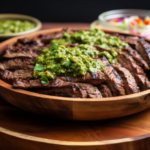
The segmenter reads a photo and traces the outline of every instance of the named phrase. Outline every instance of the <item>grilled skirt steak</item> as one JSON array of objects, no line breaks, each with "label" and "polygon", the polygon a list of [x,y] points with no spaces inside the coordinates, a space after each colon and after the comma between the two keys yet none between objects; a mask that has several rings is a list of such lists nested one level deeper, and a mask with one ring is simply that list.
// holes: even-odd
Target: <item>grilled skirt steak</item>
[{"label": "grilled skirt steak", "polygon": [[94,85],[98,85],[105,81],[106,80],[105,75],[104,73],[99,70],[98,69],[97,73],[88,72],[84,75],[86,76],[73,78],[68,76],[66,77],[59,77],[60,79],[64,81],[75,82],[85,82],[90,83]]},{"label": "grilled skirt steak", "polygon": [[130,70],[128,70],[120,65],[120,64],[116,62],[117,63],[112,64],[112,65],[117,72],[118,72],[121,77],[123,81],[124,86],[126,93],[127,94],[131,94],[139,92],[139,87],[138,87],[134,78],[132,75],[129,71]]},{"label": "grilled skirt steak", "polygon": [[137,42],[136,47],[136,49],[138,52],[148,64],[150,68],[150,44],[146,41],[145,41],[142,39],[141,39]]},{"label": "grilled skirt steak", "polygon": [[123,48],[122,51],[123,52],[133,57],[133,58],[137,65],[138,65],[143,68],[143,69],[148,70],[150,69],[148,63],[142,58],[140,54],[137,54],[139,53],[135,50],[129,47],[130,48]]},{"label": "grilled skirt steak", "polygon": [[107,85],[103,84],[102,83],[99,87],[98,85],[98,88],[102,95],[102,97],[113,97],[112,93],[110,89]]},{"label": "grilled skirt steak", "polygon": [[[74,78],[69,76],[65,77],[66,76],[62,77],[58,77],[60,76],[55,77],[55,79],[57,78],[63,80],[63,81],[74,82],[83,82],[90,83],[94,85],[98,85],[105,81],[106,80],[105,77],[104,73],[103,73],[99,70],[98,69],[97,73],[88,72],[84,75],[86,76],[80,77],[78,77]],[[31,70],[22,70],[10,71],[6,70],[4,71],[0,71],[1,78],[4,79],[10,80],[17,79],[31,79],[33,78],[32,74],[33,76],[33,71]]]},{"label": "grilled skirt steak", "polygon": [[42,90],[37,91],[40,93],[49,94],[54,93],[67,94],[72,95],[76,97],[80,97],[85,98],[87,97],[92,98],[101,98],[102,96],[100,92],[97,87],[92,86],[94,85],[83,83],[78,83],[66,82],[61,80],[57,78],[57,79],[52,80],[48,83],[50,84],[42,84],[40,79],[34,80],[26,80],[16,79],[13,83],[13,87],[18,88],[28,89],[31,88],[46,88]]},{"label": "grilled skirt steak", "polygon": [[117,34],[112,34],[112,36],[116,36],[117,37],[121,40],[127,43],[133,48],[137,47],[136,46],[137,41],[140,39],[140,38],[136,36],[132,36]]},{"label": "grilled skirt steak", "polygon": [[[138,37],[134,36],[129,36],[125,35],[115,34],[115,36],[119,38],[123,41],[129,44],[132,47],[122,48],[121,52],[117,50],[118,55],[116,59],[119,61],[112,64],[109,64],[108,60],[104,57],[95,56],[94,60],[95,59],[102,62],[105,67],[104,73],[99,70],[96,73],[88,72],[82,77],[78,77],[74,78],[69,76],[57,76],[47,84],[42,84],[40,79],[33,79],[34,60],[41,54],[41,50],[46,47],[50,47],[49,42],[54,39],[58,39],[63,37],[64,29],[63,31],[48,35],[41,35],[32,39],[24,38],[20,39],[12,46],[8,48],[3,56],[2,56],[0,64],[0,79],[12,84],[14,88],[28,89],[32,91],[44,94],[60,96],[64,97],[85,98],[98,98],[105,97],[120,96],[128,94],[136,93],[143,90],[150,89],[150,82],[147,77],[144,71],[144,69],[147,73],[150,69],[150,43]],[[102,48],[97,45],[93,45],[97,48],[97,52],[107,51],[111,48]],[[67,47],[74,47],[78,46],[78,43],[64,45]],[[136,50],[132,49],[136,47]],[[93,86],[96,85],[97,87]]]},{"label": "grilled skirt steak", "polygon": [[33,69],[34,68],[33,61],[34,63],[34,59],[19,58],[14,58],[16,59],[3,60],[5,61],[0,62],[0,70],[6,70],[10,69],[10,70],[25,69],[23,70],[29,69]]},{"label": "grilled skirt steak", "polygon": [[44,35],[40,35],[39,38],[40,38],[42,43],[47,44],[49,44],[51,40],[56,39],[62,38],[64,33],[64,30],[60,31],[62,32],[57,32],[53,34]]},{"label": "grilled skirt steak", "polygon": [[119,73],[118,75],[115,70],[109,63],[105,57],[102,57],[98,59],[99,62],[100,60],[105,67],[105,69],[104,73],[106,78],[106,82],[109,87],[111,90],[114,96],[125,95],[125,91],[124,86],[122,82],[123,82],[120,76],[119,77]]},{"label": "grilled skirt steak", "polygon": [[33,71],[29,70],[18,70],[14,71],[4,70],[0,70],[0,78],[5,80],[9,80],[22,79],[32,79],[33,78],[32,73],[33,75]]},{"label": "grilled skirt steak", "polygon": [[2,56],[5,58],[16,58],[20,57],[31,58],[33,59],[38,57],[41,53],[41,51],[35,50],[30,50],[25,48],[25,49],[20,50],[16,51],[14,51],[10,49],[6,50],[6,53]]},{"label": "grilled skirt steak", "polygon": [[[138,66],[131,56],[126,54],[122,52],[119,52],[119,55],[117,57],[117,61],[124,67],[129,70],[134,77],[138,86],[139,86],[141,91],[143,90],[147,90],[145,88],[145,84],[147,84],[146,81],[149,82],[146,76],[145,75],[145,74],[142,68]],[[146,80],[141,79],[143,80],[140,79],[139,81],[139,74],[140,76],[140,77],[145,79]],[[141,82],[142,81],[144,82]]]}]

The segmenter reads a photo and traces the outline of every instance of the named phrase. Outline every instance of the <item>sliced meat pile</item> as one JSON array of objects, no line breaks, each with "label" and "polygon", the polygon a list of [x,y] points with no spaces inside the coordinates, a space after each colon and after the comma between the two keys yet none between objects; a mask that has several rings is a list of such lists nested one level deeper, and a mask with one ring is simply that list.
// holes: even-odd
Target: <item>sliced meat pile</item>
[{"label": "sliced meat pile", "polygon": [[[150,88],[150,83],[146,73],[150,70],[150,44],[145,40],[135,36],[131,36],[116,34],[112,35],[119,38],[130,45],[126,48],[122,48],[122,51],[115,50],[118,54],[117,58],[117,62],[110,64],[105,56],[101,57],[96,56],[94,59],[102,62],[105,67],[105,71],[103,72],[99,70],[95,73],[91,72],[87,72],[84,77],[75,77],[75,78],[68,76],[57,76],[47,84],[42,84],[40,79],[34,79],[33,76],[34,60],[40,55],[43,48],[47,47],[51,40],[58,39],[63,37],[64,29],[63,31],[55,33],[48,35],[40,35],[32,39],[24,38],[19,40],[12,46],[7,49],[1,59],[0,64],[0,78],[5,81],[12,84],[14,88],[18,88],[30,90],[38,93],[59,96],[63,97],[86,98],[99,98],[106,97],[121,96],[136,93]],[[97,49],[98,52],[104,51],[108,51],[109,49],[100,48],[98,45],[94,45]],[[64,45],[67,47],[74,47],[78,46],[78,43]]]},{"label": "sliced meat pile", "polygon": [[90,84],[82,83],[77,83],[67,82],[57,78],[55,79],[50,81],[49,84],[42,84],[40,80],[41,79],[33,80],[26,80],[18,79],[14,81],[13,86],[13,87],[26,89],[35,88],[44,88],[40,90],[37,90],[36,92],[44,94],[51,94],[55,93],[62,94],[72,95],[73,97],[84,98],[101,98],[102,96],[100,92],[97,87],[94,86]]}]

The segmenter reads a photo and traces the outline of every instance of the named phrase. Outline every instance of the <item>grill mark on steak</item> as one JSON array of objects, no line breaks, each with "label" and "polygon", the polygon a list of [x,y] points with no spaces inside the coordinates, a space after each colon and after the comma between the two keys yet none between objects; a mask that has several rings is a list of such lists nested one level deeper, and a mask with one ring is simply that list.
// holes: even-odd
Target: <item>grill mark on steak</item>
[{"label": "grill mark on steak", "polygon": [[102,95],[102,97],[113,97],[112,93],[110,89],[107,85],[103,84],[102,83],[99,87],[98,85],[98,88],[100,91]]},{"label": "grill mark on steak", "polygon": [[130,48],[122,48],[122,52],[123,52],[127,54],[132,56],[137,65],[139,65],[139,66],[144,68],[145,70],[149,70],[150,69],[147,62],[140,56],[142,55],[139,55],[137,51],[129,47]]},{"label": "grill mark on steak", "polygon": [[124,87],[127,94],[131,94],[139,92],[139,87],[138,87],[134,78],[130,72],[128,71],[130,70],[128,70],[120,65],[120,64],[116,62],[117,63],[112,64],[113,68],[114,67],[121,77],[123,81]]},{"label": "grill mark on steak", "polygon": [[148,64],[150,68],[150,44],[142,39],[138,41],[136,45],[136,49],[138,52],[147,63],[148,63]]},{"label": "grill mark on steak", "polygon": [[36,91],[42,93],[50,94],[56,92],[54,93],[67,94],[72,95],[76,97],[80,97],[85,98],[89,97],[92,98],[101,98],[102,96],[100,92],[97,87],[92,86],[94,85],[83,83],[76,83],[66,82],[61,80],[57,78],[57,79],[52,80],[47,84],[42,84],[40,79],[34,80],[28,80],[16,79],[13,83],[13,87],[18,88],[28,89],[31,88],[46,88],[44,89]]},{"label": "grill mark on steak", "polygon": [[34,68],[33,61],[34,63],[34,59],[28,59],[22,58],[24,59],[18,58],[14,58],[16,59],[3,60],[5,61],[0,62],[0,70],[9,70],[10,69],[11,70],[24,69],[24,70],[29,69],[33,69]]},{"label": "grill mark on steak", "polygon": [[7,49],[4,55],[2,56],[5,58],[15,58],[22,57],[29,58],[33,58],[33,59],[38,57],[41,53],[41,51],[35,50],[23,49],[18,51],[14,51],[10,49]]},{"label": "grill mark on steak", "polygon": [[91,72],[90,72],[92,79],[97,79],[97,77],[95,73]]},{"label": "grill mark on steak", "polygon": [[124,86],[122,83],[122,80],[119,79],[114,72],[114,68],[110,65],[108,65],[109,63],[105,57],[102,57],[98,59],[99,62],[100,60],[105,67],[105,69],[104,73],[106,78],[106,82],[109,87],[111,90],[114,96],[125,95],[125,91]]}]

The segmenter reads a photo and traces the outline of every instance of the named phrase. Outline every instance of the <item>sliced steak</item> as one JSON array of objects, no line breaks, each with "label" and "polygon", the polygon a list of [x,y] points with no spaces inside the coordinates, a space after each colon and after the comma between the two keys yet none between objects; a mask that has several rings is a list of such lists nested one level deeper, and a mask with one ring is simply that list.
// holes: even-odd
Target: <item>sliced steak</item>
[{"label": "sliced steak", "polygon": [[117,37],[122,41],[126,42],[127,43],[133,48],[137,47],[136,46],[137,41],[140,39],[138,36],[132,36],[117,34],[112,34],[112,36],[116,36]]},{"label": "sliced steak", "polygon": [[135,73],[138,74],[145,75],[145,74],[142,68],[136,64],[136,63],[132,57],[132,56],[129,55],[123,52],[118,52],[118,54],[117,59],[119,63],[127,69],[133,74]]},{"label": "sliced steak", "polygon": [[150,89],[150,83],[147,77],[143,75],[139,75],[137,74],[136,73],[135,78],[138,82],[139,86],[141,88],[141,92],[142,91],[149,89]]},{"label": "sliced steak", "polygon": [[128,71],[130,70],[128,70],[120,65],[120,64],[116,62],[117,63],[112,64],[112,65],[114,68],[118,73],[121,77],[123,81],[124,86],[126,93],[127,94],[131,94],[139,92],[139,87],[138,87],[134,78],[130,72]]},{"label": "sliced steak", "polygon": [[138,52],[148,64],[150,68],[150,44],[146,41],[145,41],[142,39],[141,39],[137,42],[136,47],[136,49]]},{"label": "sliced steak", "polygon": [[[100,84],[106,80],[105,77],[104,73],[103,73],[99,70],[98,69],[97,73],[88,72],[84,75],[86,76],[80,77],[78,77],[74,78],[69,76],[65,77],[58,77],[60,76],[55,77],[55,79],[58,78],[64,81],[73,82],[83,82],[90,83],[94,85],[96,85]],[[33,71],[31,70],[18,70],[11,72],[13,71],[4,70],[6,71],[1,71],[0,73],[2,78],[5,79],[5,78],[8,79],[31,79],[33,78],[32,74],[33,76]]]},{"label": "sliced steak", "polygon": [[98,88],[102,95],[102,97],[113,97],[112,93],[110,89],[107,85],[103,84],[102,83],[99,87],[98,85]]},{"label": "sliced steak", "polygon": [[123,82],[120,76],[115,70],[109,63],[105,57],[102,57],[98,59],[99,62],[100,60],[105,67],[105,69],[104,73],[106,78],[106,82],[109,87],[111,90],[114,96],[125,95],[125,91],[124,86],[122,82]]},{"label": "sliced steak", "polygon": [[5,60],[0,63],[0,70],[9,70],[10,68],[10,70],[25,69],[25,70],[28,69],[33,69],[34,67],[33,62],[36,60],[32,59],[28,59],[24,58],[20,59],[21,58],[17,58],[15,59]]},{"label": "sliced steak", "polygon": [[127,54],[132,56],[137,65],[138,65],[144,69],[147,70],[149,70],[150,68],[148,64],[141,56],[137,51],[129,47],[130,48],[123,48],[122,51],[123,52]]},{"label": "sliced steak", "polygon": [[83,83],[78,83],[66,82],[61,80],[57,78],[57,79],[52,80],[47,84],[42,84],[40,79],[34,80],[28,80],[16,79],[13,83],[13,87],[18,88],[28,89],[31,88],[47,88],[41,91],[48,94],[56,92],[55,93],[69,94],[74,95],[77,97],[87,98],[85,97],[94,98],[99,98],[103,96],[101,94],[97,87],[92,86],[94,85]]},{"label": "sliced steak", "polygon": [[15,58],[20,57],[29,58],[33,58],[33,59],[38,57],[41,53],[41,51],[37,50],[22,49],[22,50],[19,49],[15,51],[10,49],[9,49],[7,50],[6,50],[5,54],[2,56],[5,58]]},{"label": "sliced steak", "polygon": [[[146,90],[145,87],[145,83],[146,85],[145,81],[148,81],[147,77],[146,77],[144,72],[142,68],[138,66],[134,60],[133,60],[132,56],[129,55],[122,52],[119,52],[119,55],[117,56],[117,60],[120,64],[131,72],[135,79],[137,84],[140,88],[141,92],[142,90]],[[145,79],[147,80],[139,80],[139,77],[136,76],[140,76],[139,75]],[[144,82],[141,82],[142,81]]]},{"label": "sliced steak", "polygon": [[86,76],[81,77],[77,77],[75,78],[67,76],[68,77],[58,77],[62,80],[72,82],[85,82],[90,83],[94,85],[98,85],[105,81],[106,80],[105,75],[104,73],[99,70],[98,69],[97,73],[88,72],[84,75]]},{"label": "sliced steak", "polygon": [[64,30],[62,30],[62,31],[51,34],[44,35],[40,35],[39,38],[40,38],[42,43],[47,44],[49,44],[51,40],[58,39],[62,38],[64,34]]},{"label": "sliced steak", "polygon": [[[74,89],[70,86],[69,85],[65,87],[58,87],[60,88],[56,87],[54,88],[44,89],[36,90],[35,92],[42,94],[53,95],[65,95],[63,96],[67,95],[66,96],[70,95],[75,98],[82,98],[82,94],[81,93],[77,87],[74,87]],[[87,93],[85,92],[84,91],[83,97],[86,98],[87,97]]]},{"label": "sliced steak", "polygon": [[24,46],[28,46],[32,47],[39,46],[44,46],[44,44],[42,43],[40,38],[36,37],[37,38],[34,38],[31,40],[27,38],[23,38],[19,39],[18,40],[15,44],[14,46],[22,46],[20,45]]},{"label": "sliced steak", "polygon": [[23,79],[32,79],[33,78],[32,73],[33,75],[33,71],[29,70],[19,70],[13,71],[5,70],[1,70],[0,73],[0,78],[4,80],[8,80]]}]

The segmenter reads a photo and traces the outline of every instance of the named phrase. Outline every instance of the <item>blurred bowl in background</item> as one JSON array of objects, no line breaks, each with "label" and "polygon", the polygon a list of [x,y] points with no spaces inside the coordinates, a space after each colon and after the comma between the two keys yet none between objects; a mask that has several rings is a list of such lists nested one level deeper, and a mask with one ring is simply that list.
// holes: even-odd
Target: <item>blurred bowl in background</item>
[{"label": "blurred bowl in background", "polygon": [[37,19],[33,17],[25,15],[17,14],[0,14],[0,21],[3,20],[14,20],[27,21],[31,22],[35,24],[35,27],[32,29],[25,31],[16,33],[6,34],[0,34],[0,39],[2,40],[10,38],[17,36],[23,35],[35,32],[41,29],[42,25],[42,23]]},{"label": "blurred bowl in background", "polygon": [[143,36],[147,38],[150,38],[150,26],[133,26],[125,25],[127,26],[122,26],[122,24],[115,24],[108,22],[111,20],[117,18],[124,18],[133,16],[137,16],[141,18],[146,18],[144,17],[149,16],[150,18],[150,11],[146,10],[134,9],[122,9],[118,10],[114,10],[108,11],[103,13],[98,16],[98,20],[94,21],[91,25],[91,27],[97,27],[107,31],[116,32],[118,32],[126,34],[130,34],[134,35]]}]

